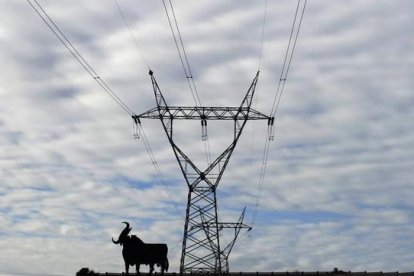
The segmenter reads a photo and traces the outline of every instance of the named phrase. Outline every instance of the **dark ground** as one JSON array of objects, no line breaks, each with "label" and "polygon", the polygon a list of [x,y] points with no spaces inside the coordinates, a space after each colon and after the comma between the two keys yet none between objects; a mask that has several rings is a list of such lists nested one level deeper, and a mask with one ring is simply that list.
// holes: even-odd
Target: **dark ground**
[{"label": "dark ground", "polygon": [[[292,272],[232,272],[223,275],[234,276],[414,276],[414,272],[357,272],[345,271],[337,270],[335,271],[327,271],[305,272],[300,272],[296,271]],[[78,276],[89,275],[98,275],[115,276],[126,275],[123,273],[108,273],[110,272],[102,273],[96,273],[92,271],[88,271],[84,270],[82,275],[80,270],[76,275]],[[188,276],[192,275],[196,276],[200,275],[205,276],[212,276],[216,274],[210,273],[186,273],[182,276]],[[180,273],[164,273],[165,276],[180,276]],[[162,274],[156,271],[153,275],[160,275]],[[141,275],[150,275],[147,273],[141,272],[140,276]],[[128,275],[136,275],[135,272]]]}]

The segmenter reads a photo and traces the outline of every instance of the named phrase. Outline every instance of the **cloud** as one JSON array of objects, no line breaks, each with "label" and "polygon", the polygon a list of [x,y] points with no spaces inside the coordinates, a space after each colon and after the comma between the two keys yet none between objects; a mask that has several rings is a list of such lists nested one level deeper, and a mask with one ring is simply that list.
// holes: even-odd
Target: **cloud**
[{"label": "cloud", "polygon": [[[253,231],[241,235],[230,256],[230,269],[236,271],[330,270],[334,267],[356,271],[408,271],[412,269],[413,195],[412,181],[414,160],[413,103],[414,40],[410,34],[414,25],[413,4],[408,1],[353,1],[343,2],[309,1],[295,53],[276,119],[275,140],[271,144],[265,179]],[[73,274],[83,266],[102,272],[123,270],[120,247],[113,245],[110,238],[118,236],[123,227],[122,221],[129,221],[135,233],[146,242],[168,242],[171,271],[178,271],[184,220],[170,202],[141,140],[133,141],[131,119],[106,94],[51,33],[26,2],[8,2],[0,12],[0,57],[2,64],[0,78],[0,247],[0,274]],[[271,109],[290,31],[295,5],[289,1],[269,1],[262,59],[259,63],[260,41],[264,3],[253,1],[215,1],[207,3],[176,1],[174,6],[201,101],[206,106],[238,106],[260,65],[260,76],[254,108],[267,114]],[[139,114],[155,106],[148,69],[112,1],[56,2],[39,1],[97,73],[133,111]],[[120,4],[169,105],[193,105],[161,3],[121,0]],[[219,217],[224,220],[236,220],[247,205],[245,222],[251,224],[255,211],[267,121],[248,123],[218,188]],[[186,208],[187,188],[159,121],[143,120],[143,126],[166,182],[181,211]],[[177,143],[203,169],[206,161],[199,122],[174,122]],[[233,125],[209,121],[208,130],[211,155],[213,159],[231,142]]]}]

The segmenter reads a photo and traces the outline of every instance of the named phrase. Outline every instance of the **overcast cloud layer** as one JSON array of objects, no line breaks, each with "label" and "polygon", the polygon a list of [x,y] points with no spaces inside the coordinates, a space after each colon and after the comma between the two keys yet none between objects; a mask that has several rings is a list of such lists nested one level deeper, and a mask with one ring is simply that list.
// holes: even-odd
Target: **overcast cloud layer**
[{"label": "overcast cloud layer", "polygon": [[[271,145],[266,177],[254,230],[241,236],[230,257],[230,270],[237,271],[331,270],[334,266],[346,271],[412,271],[414,264],[414,108],[414,2],[408,0],[386,1],[315,1],[309,1],[295,54],[276,120],[275,140]],[[120,247],[112,244],[111,237],[117,237],[123,227],[122,221],[130,221],[134,233],[147,242],[168,242],[171,271],[178,271],[184,221],[173,207],[164,188],[160,183],[142,140],[133,140],[131,119],[93,80],[54,36],[26,1],[1,1],[0,13],[0,274],[57,274],[72,275],[83,266],[102,272],[120,272],[124,270]],[[258,68],[264,1],[177,1],[174,6],[202,104],[208,106],[238,106]],[[155,106],[148,70],[112,0],[64,1],[38,0],[92,67],[133,111],[139,114]],[[118,0],[169,105],[194,105],[181,67],[161,1]],[[252,223],[267,125],[264,120],[248,124],[218,190],[220,214],[224,220],[236,220],[243,208],[247,206],[246,223]],[[270,0],[268,6],[260,78],[254,107],[268,115],[274,97],[297,1]],[[182,211],[186,203],[186,187],[159,121],[143,121],[144,129],[172,194]],[[192,158],[201,164],[205,162],[199,122],[180,125],[177,121],[177,141]],[[233,135],[227,125],[211,122],[208,126],[212,156],[219,155]]]}]

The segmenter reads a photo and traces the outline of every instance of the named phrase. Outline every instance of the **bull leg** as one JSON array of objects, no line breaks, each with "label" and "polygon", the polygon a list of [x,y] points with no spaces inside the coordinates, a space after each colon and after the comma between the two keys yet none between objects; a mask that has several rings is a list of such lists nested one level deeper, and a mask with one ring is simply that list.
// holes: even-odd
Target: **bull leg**
[{"label": "bull leg", "polygon": [[152,273],[154,270],[154,265],[155,264],[151,263],[149,264],[150,268],[149,274],[153,274]]},{"label": "bull leg", "polygon": [[126,275],[130,274],[129,273],[129,265],[126,261],[125,263],[125,267]]},{"label": "bull leg", "polygon": [[140,264],[137,263],[136,266],[136,274],[140,274]]},{"label": "bull leg", "polygon": [[167,257],[165,257],[164,262],[161,263],[161,272],[162,276],[164,274],[164,270],[167,271],[168,271],[169,266],[169,262]]}]

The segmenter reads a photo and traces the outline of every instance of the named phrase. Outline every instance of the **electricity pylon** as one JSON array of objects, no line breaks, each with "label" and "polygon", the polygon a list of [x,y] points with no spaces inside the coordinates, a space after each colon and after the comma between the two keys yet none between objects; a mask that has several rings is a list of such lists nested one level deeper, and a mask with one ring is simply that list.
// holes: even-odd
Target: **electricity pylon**
[{"label": "electricity pylon", "polygon": [[[259,73],[258,71],[246,94],[240,106],[236,107],[208,107],[168,106],[166,101],[155,79],[154,74],[150,71],[152,84],[157,106],[139,115],[133,115],[134,123],[139,124],[141,118],[152,119],[159,119],[163,127],[188,187],[188,195],[180,267],[180,273],[195,272],[205,272],[222,273],[229,272],[228,258],[241,229],[252,229],[247,225],[243,223],[245,208],[237,222],[218,222],[217,198],[216,194],[217,188],[243,130],[248,120],[268,120],[268,124],[273,121],[271,118],[251,108],[252,101],[258,79]],[[207,137],[207,120],[229,120],[234,122],[234,138],[228,147],[204,170],[198,168],[174,141],[173,126],[174,120],[201,120],[202,136]],[[220,232],[226,229],[234,229],[234,238],[226,245],[220,244]]]}]

